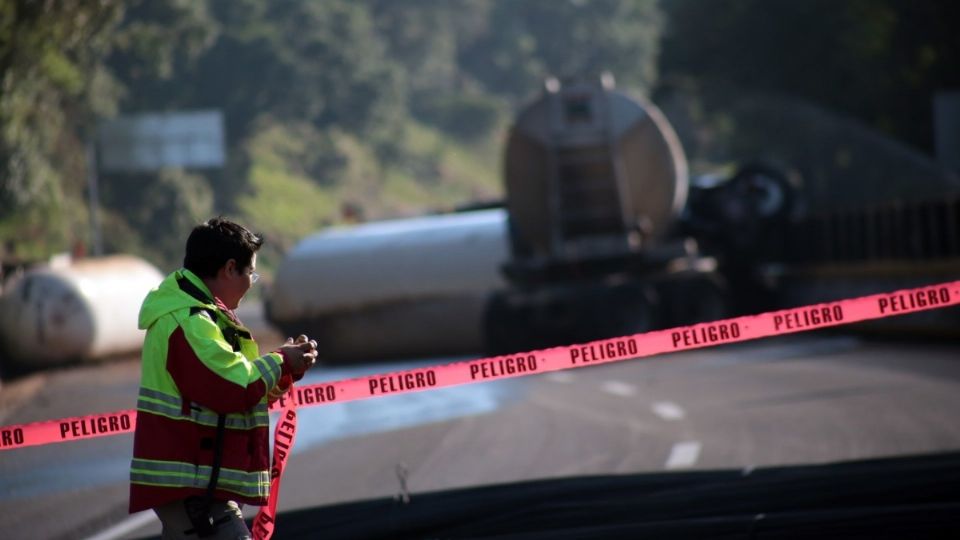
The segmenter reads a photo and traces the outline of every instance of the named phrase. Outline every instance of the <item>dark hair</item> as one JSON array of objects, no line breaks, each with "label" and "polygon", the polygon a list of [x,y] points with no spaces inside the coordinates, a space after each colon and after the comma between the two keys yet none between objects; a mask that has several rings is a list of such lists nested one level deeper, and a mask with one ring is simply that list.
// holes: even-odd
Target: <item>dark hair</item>
[{"label": "dark hair", "polygon": [[196,226],[187,239],[183,266],[200,277],[215,277],[219,269],[225,265],[229,259],[235,259],[238,268],[245,268],[251,264],[254,253],[258,251],[263,243],[263,238],[238,224],[221,217],[216,217]]}]

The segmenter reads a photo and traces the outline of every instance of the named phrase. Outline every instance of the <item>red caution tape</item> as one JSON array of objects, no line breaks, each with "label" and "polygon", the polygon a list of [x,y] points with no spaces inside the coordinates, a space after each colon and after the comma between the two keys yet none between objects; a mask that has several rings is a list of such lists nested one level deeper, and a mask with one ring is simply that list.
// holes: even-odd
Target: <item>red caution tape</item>
[{"label": "red caution tape", "polygon": [[[269,497],[267,505],[261,507],[253,521],[252,532],[255,540],[269,540],[273,535],[277,515],[276,510],[278,502],[282,475],[295,441],[297,422],[296,407],[292,400],[287,400],[288,404],[283,409],[280,419],[277,423],[274,436],[273,464],[270,471],[271,483]],[[293,391],[294,387],[291,387],[288,393]]]},{"label": "red caution tape", "polygon": [[[960,304],[960,280],[939,284],[771,312],[568,346],[375,375],[299,387],[272,404],[272,409],[323,405],[535,374],[581,367],[800,332],[946,307]],[[129,410],[118,412],[0,427],[0,450],[4,450],[133,432],[136,411]]]},{"label": "red caution tape", "polygon": [[0,427],[0,451],[23,447],[71,441],[134,432],[137,410],[125,410],[115,412],[54,420]]}]

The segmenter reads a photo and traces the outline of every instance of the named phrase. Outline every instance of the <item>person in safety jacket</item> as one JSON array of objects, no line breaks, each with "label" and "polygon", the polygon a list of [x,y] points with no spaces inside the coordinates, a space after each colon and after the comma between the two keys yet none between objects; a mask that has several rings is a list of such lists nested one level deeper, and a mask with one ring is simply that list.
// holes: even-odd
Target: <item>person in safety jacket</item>
[{"label": "person in safety jacket", "polygon": [[276,351],[261,355],[250,331],[241,324],[233,311],[257,278],[255,257],[263,238],[224,218],[215,218],[195,227],[187,240],[183,268],[172,273],[144,299],[139,316],[139,327],[146,330],[142,355],[142,370],[130,480],[130,513],[153,508],[163,524],[163,538],[250,538],[250,533],[242,518],[242,503],[265,505],[270,491],[269,427],[268,404],[282,395],[317,359],[316,343],[303,336],[289,340]]}]

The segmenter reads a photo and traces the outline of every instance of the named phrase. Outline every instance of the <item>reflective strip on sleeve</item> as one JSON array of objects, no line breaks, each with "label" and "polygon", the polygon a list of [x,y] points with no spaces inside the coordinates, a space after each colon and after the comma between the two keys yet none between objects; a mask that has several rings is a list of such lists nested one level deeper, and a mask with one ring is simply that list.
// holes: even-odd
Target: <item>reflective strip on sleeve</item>
[{"label": "reflective strip on sleeve", "polygon": [[268,354],[258,358],[252,362],[260,372],[265,382],[267,391],[271,390],[276,385],[281,373],[281,364],[275,354]]}]

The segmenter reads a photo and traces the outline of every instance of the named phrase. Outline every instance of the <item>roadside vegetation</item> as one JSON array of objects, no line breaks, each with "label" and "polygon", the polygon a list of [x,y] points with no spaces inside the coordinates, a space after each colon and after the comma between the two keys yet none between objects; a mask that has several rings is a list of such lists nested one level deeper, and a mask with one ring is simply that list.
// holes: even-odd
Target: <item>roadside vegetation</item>
[{"label": "roadside vegetation", "polygon": [[269,248],[260,259],[267,276],[284,251],[318,228],[356,220],[410,216],[500,198],[500,152],[512,113],[539,91],[546,76],[615,74],[618,87],[663,101],[695,167],[709,167],[747,153],[747,127],[731,114],[730,100],[748,91],[783,96],[843,114],[925,153],[933,149],[929,101],[936,90],[959,87],[958,4],[947,1],[848,0],[844,1],[692,0],[291,0],[277,3],[257,0],[42,1],[0,0],[0,239],[21,258],[45,258],[54,253],[90,246],[86,153],[101,120],[135,113],[219,109],[225,116],[228,162],[214,170],[167,170],[138,174],[99,173],[104,251],[139,254],[166,270],[178,266],[185,234],[197,222],[218,213],[234,217],[266,235]]}]

